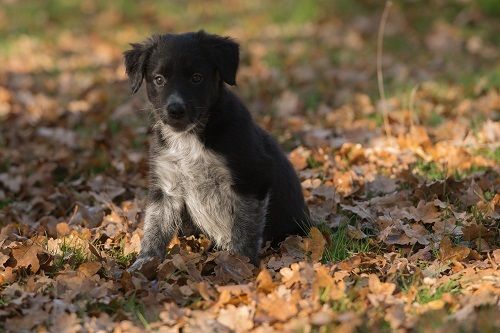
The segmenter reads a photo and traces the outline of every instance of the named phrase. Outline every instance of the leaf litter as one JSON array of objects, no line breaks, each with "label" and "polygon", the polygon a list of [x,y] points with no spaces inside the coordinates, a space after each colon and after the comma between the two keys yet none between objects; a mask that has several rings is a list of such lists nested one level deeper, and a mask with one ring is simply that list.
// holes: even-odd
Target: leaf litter
[{"label": "leaf litter", "polygon": [[[471,88],[454,80],[446,84],[432,72],[452,52],[465,54],[443,71],[449,73],[472,66],[488,69],[500,50],[485,34],[470,36],[464,32],[470,22],[496,24],[481,10],[463,8],[454,21],[438,20],[407,45],[421,49],[420,56],[402,64],[407,54],[390,46],[384,57],[387,78],[401,84],[411,77],[422,78],[410,97],[396,94],[387,99],[392,138],[381,134],[380,106],[373,94],[373,58],[353,56],[362,49],[370,52],[379,11],[356,13],[348,23],[336,15],[313,19],[305,26],[270,22],[259,33],[228,27],[225,32],[239,39],[245,52],[237,88],[262,126],[273,133],[289,153],[289,157],[301,179],[304,195],[317,223],[306,237],[290,236],[276,249],[264,247],[260,267],[254,267],[246,258],[212,250],[206,237],[179,237],[170,244],[166,259],[146,262],[137,274],[125,271],[140,250],[147,183],[147,117],[143,94],[130,99],[120,56],[127,42],[138,40],[141,34],[128,24],[123,13],[112,5],[98,16],[96,28],[83,23],[86,35],[74,29],[57,31],[53,41],[28,35],[11,39],[12,52],[1,53],[0,90],[0,327],[2,331],[102,332],[177,331],[265,332],[278,331],[395,331],[494,330],[499,328],[500,265],[499,122],[500,101],[499,88],[485,75]],[[396,4],[388,26],[388,43],[395,42],[395,31],[407,29],[417,19]],[[161,30],[190,27],[171,18],[156,27]],[[143,7],[142,16],[157,19],[154,3]],[[202,18],[195,5],[185,12],[190,17]],[[83,10],[95,11],[95,1],[88,1]],[[105,33],[117,27],[122,32],[111,37]],[[250,5],[243,2],[233,1],[237,9]],[[0,17],[6,17],[7,7],[0,9]]]}]

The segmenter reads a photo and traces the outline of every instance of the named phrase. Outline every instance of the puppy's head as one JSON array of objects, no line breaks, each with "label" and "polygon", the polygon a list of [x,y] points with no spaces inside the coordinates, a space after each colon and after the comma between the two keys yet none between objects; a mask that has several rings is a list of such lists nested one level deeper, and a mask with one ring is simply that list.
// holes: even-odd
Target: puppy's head
[{"label": "puppy's head", "polygon": [[124,53],[126,71],[134,94],[146,80],[147,94],[155,112],[164,124],[179,132],[189,130],[206,121],[211,107],[218,99],[223,83],[234,85],[239,61],[239,45],[229,38],[205,33],[203,30],[195,33],[154,35],[142,43],[132,44],[132,48]]}]

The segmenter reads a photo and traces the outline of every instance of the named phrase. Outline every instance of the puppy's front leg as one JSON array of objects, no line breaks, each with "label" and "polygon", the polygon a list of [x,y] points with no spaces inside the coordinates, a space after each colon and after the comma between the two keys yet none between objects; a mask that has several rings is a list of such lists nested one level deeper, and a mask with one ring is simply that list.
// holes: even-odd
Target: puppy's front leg
[{"label": "puppy's front leg", "polygon": [[165,254],[167,246],[176,233],[181,224],[182,218],[183,202],[178,198],[169,196],[165,196],[161,189],[155,188],[148,193],[148,203],[146,209],[144,228],[144,235],[141,244],[141,250],[138,257],[134,263],[128,270],[133,271],[139,269],[145,261],[153,257],[163,258]]},{"label": "puppy's front leg", "polygon": [[236,215],[236,219],[231,233],[230,251],[249,257],[252,264],[258,267],[259,261],[258,255],[262,244],[263,234],[266,221],[266,217],[268,201],[267,195],[264,200],[250,199],[243,199]]}]

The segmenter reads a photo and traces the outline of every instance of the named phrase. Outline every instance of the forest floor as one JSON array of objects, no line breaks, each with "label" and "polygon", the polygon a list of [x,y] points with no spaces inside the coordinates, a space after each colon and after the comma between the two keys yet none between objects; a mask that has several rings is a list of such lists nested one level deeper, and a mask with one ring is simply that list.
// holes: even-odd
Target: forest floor
[{"label": "forest floor", "polygon": [[[377,95],[377,33],[383,8],[382,1],[195,1],[150,1],[27,1],[2,1],[0,21],[0,332],[138,332],[146,330],[166,332],[273,332],[392,332],[498,332],[500,328],[500,63],[500,38],[499,5],[494,1],[469,1],[395,2],[390,11],[385,31],[382,64],[386,102]],[[133,276],[125,271],[140,249],[148,167],[148,114],[144,91],[131,97],[121,57],[129,42],[137,42],[154,32],[178,32],[202,29],[235,37],[241,44],[242,59],[235,92],[244,100],[258,122],[278,139],[298,172],[309,208],[319,223],[307,237],[290,237],[277,249],[263,248],[261,267],[253,267],[247,259],[219,251],[208,251],[209,242],[205,237],[175,239],[164,262],[152,262]]]}]

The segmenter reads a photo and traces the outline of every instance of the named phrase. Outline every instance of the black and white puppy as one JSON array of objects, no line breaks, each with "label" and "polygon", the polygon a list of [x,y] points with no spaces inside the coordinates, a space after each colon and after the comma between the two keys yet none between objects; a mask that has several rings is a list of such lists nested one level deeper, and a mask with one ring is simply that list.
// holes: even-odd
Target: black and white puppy
[{"label": "black and white puppy", "polygon": [[254,264],[258,264],[258,253],[263,241],[280,242],[286,235],[303,233],[309,217],[298,178],[287,158],[272,137],[255,124],[250,114],[239,98],[227,89],[224,83],[234,86],[239,62],[239,45],[231,39],[199,31],[181,34],[156,35],[139,44],[131,44],[133,48],[124,53],[126,70],[134,93],[140,88],[142,81],[146,81],[148,99],[152,103],[154,116],[153,133],[150,154],[150,184],[141,251],[131,270],[139,268],[144,260],[154,256],[163,257],[169,242],[178,231],[195,228],[204,233],[220,248],[249,257]]}]

